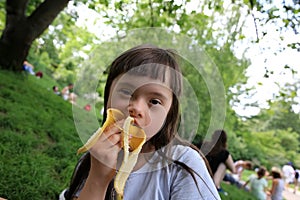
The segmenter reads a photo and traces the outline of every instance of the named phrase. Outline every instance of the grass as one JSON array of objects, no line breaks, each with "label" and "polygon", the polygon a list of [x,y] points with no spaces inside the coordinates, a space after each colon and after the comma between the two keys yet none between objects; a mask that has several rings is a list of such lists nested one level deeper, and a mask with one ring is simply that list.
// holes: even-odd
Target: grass
[{"label": "grass", "polygon": [[222,183],[221,186],[225,192],[226,191],[228,193],[226,197],[223,193],[220,193],[221,199],[224,200],[255,200],[256,198],[252,196],[249,192],[244,191],[243,189],[239,189],[239,188],[233,185],[229,185],[229,184]]},{"label": "grass", "polygon": [[[67,187],[74,167],[79,157],[75,154],[77,150],[82,144],[77,132],[74,122],[72,108],[71,104],[62,100],[62,98],[53,94],[51,89],[53,85],[59,85],[45,74],[42,79],[38,79],[34,76],[23,74],[18,74],[3,70],[0,73],[0,168],[0,196],[12,200],[22,200],[26,199],[37,200],[52,200],[57,199],[60,192]],[[249,200],[254,199],[250,194],[231,185],[223,184],[224,190],[228,192],[228,196],[221,195],[222,199],[227,200]],[[90,117],[88,112],[80,112],[79,119],[88,119],[81,122],[89,127],[89,121]],[[91,132],[87,128],[83,127],[82,132]]]},{"label": "grass", "polygon": [[38,80],[35,76],[24,74],[17,74],[2,70],[0,72],[0,123],[0,173],[1,177],[0,182],[0,196],[9,199],[17,200],[30,199],[56,199],[60,191],[64,189],[67,185],[78,157],[76,153],[77,148],[82,144],[77,134],[73,121],[71,104],[62,100],[61,97],[54,95],[51,89],[54,83],[50,77],[46,77]]}]

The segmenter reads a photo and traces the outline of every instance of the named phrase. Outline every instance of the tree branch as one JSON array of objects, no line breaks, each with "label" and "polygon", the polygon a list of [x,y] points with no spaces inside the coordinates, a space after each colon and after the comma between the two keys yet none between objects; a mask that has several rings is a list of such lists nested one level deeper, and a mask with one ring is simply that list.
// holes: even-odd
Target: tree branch
[{"label": "tree branch", "polygon": [[40,4],[32,14],[28,17],[29,23],[29,25],[33,28],[34,32],[34,37],[38,37],[53,21],[57,16],[68,4],[69,0],[45,0],[44,2]]},{"label": "tree branch", "polygon": [[149,1],[150,11],[150,17],[151,15],[150,20],[150,27],[154,27],[154,19],[153,8],[153,4],[152,0]]},{"label": "tree branch", "polygon": [[251,15],[253,18],[254,23],[255,27],[256,34],[257,40],[256,42],[260,42],[259,41],[258,28],[256,23],[256,19],[253,12],[251,11],[250,10],[251,14]]},{"label": "tree branch", "polygon": [[6,3],[6,13],[7,11],[6,18],[6,26],[10,24],[18,21],[23,18],[25,18],[25,13],[28,1],[29,0],[7,0]]}]

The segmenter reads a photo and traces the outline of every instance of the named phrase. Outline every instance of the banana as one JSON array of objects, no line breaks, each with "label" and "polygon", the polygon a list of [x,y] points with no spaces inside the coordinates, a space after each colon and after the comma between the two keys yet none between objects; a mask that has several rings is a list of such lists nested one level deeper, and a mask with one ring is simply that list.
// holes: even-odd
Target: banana
[{"label": "banana", "polygon": [[[123,199],[123,196],[125,184],[131,172],[137,161],[138,157],[139,154],[142,148],[142,147],[146,140],[146,135],[144,131],[140,128],[136,126],[131,125],[133,118],[129,117],[124,121],[123,132],[124,132],[123,136],[124,148],[123,146],[124,152],[124,156],[123,161],[115,178],[114,185],[115,190],[118,194],[118,199]],[[129,143],[129,137],[131,136],[130,141]]]},{"label": "banana", "polygon": [[97,142],[99,138],[106,128],[112,124],[116,123],[115,122],[124,118],[124,114],[120,111],[116,109],[111,108],[107,110],[107,118],[102,127],[103,128],[99,128],[89,139],[84,146],[78,149],[77,154],[83,153],[87,151]]},{"label": "banana", "polygon": [[[129,116],[125,119],[123,127],[119,127],[122,132],[121,134],[122,146],[124,151],[124,155],[122,163],[115,178],[114,183],[114,187],[118,195],[118,200],[123,199],[124,188],[127,180],[137,161],[138,157],[143,145],[146,141],[146,135],[144,131],[139,127],[133,125],[134,119]],[[89,150],[97,141],[101,135],[107,127],[113,124],[117,121],[122,119],[125,117],[123,113],[116,109],[111,108],[107,110],[107,118],[105,122],[102,127],[97,130],[86,143],[84,146],[78,149],[77,154],[82,153]]]}]

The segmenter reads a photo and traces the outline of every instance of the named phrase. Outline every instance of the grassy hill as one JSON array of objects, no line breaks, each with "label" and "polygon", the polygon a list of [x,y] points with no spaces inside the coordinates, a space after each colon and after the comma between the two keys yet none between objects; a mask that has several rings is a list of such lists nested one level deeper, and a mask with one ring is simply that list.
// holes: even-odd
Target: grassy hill
[{"label": "grassy hill", "polygon": [[[56,84],[50,77],[46,76],[41,79],[25,74],[18,74],[1,70],[0,73],[0,144],[0,197],[4,197],[10,200],[22,200],[26,199],[37,200],[53,200],[58,198],[58,194],[67,186],[74,167],[79,157],[75,154],[77,150],[82,144],[75,128],[72,112],[72,107],[70,103],[63,101],[61,97],[54,95],[51,90],[52,86]],[[221,198],[226,200],[253,199],[250,195],[241,190],[229,185],[224,185],[224,189],[230,194]]]},{"label": "grassy hill", "polygon": [[76,155],[77,148],[82,144],[75,129],[72,114],[72,107],[70,103],[66,102],[60,97],[53,94],[51,88],[56,83],[47,76],[41,79],[25,74],[17,74],[10,72],[1,70],[0,73],[0,170],[0,197],[5,197],[12,200],[37,199],[56,199],[57,194],[67,186],[75,164],[78,158]]}]

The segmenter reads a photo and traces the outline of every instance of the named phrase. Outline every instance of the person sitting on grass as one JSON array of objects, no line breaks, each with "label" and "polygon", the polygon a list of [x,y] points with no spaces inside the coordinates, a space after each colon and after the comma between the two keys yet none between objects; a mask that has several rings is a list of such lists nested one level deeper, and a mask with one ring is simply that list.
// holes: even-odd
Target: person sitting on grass
[{"label": "person sitting on grass", "polygon": [[234,163],[237,175],[237,179],[238,181],[241,180],[243,171],[246,169],[248,170],[252,169],[252,162],[250,161],[239,160]]},{"label": "person sitting on grass", "polygon": [[57,96],[61,96],[61,94],[59,90],[59,87],[55,85],[52,87],[52,89],[54,94],[59,95]]},{"label": "person sitting on grass", "polygon": [[252,169],[252,163],[251,161],[239,160],[235,162],[234,161],[235,170],[236,174],[230,173],[226,173],[223,180],[226,182],[228,182],[233,185],[235,185],[239,188],[241,188],[245,182],[241,181],[243,171],[246,169],[248,170]]},{"label": "person sitting on grass", "polygon": [[[232,173],[236,173],[235,170],[234,163],[231,155],[227,149],[227,133],[223,130],[216,130],[213,134],[210,142],[205,142],[202,149],[206,155],[206,158],[208,162],[211,169],[213,175],[213,179],[218,191],[227,195],[227,194],[221,187],[221,183],[225,175],[227,169],[229,169]],[[209,151],[208,153],[206,152]]]},{"label": "person sitting on grass", "polygon": [[35,67],[26,60],[23,62],[23,70],[27,72],[32,75],[35,75],[34,68]]},{"label": "person sitting on grass", "polygon": [[38,78],[43,78],[43,72],[41,71],[39,71],[35,73],[35,76]]},{"label": "person sitting on grass", "polygon": [[62,89],[61,94],[64,100],[68,101],[73,104],[76,104],[76,100],[77,96],[73,91],[74,85],[71,83],[70,83]]}]

